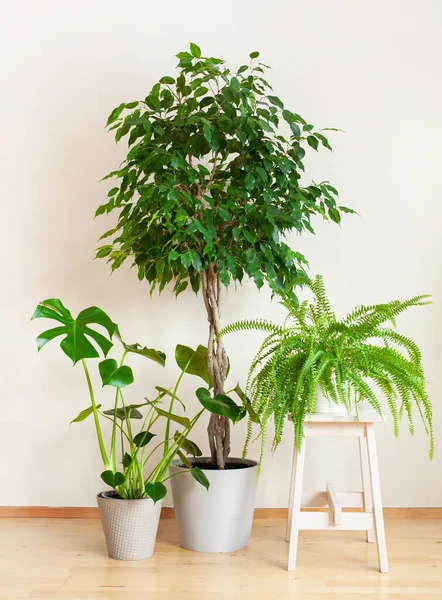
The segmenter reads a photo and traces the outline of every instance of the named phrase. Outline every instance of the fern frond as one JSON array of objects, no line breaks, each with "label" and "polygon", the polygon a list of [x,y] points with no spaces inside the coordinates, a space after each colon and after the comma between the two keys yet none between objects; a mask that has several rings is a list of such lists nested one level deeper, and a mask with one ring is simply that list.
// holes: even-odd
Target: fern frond
[{"label": "fern frond", "polygon": [[218,339],[230,333],[243,331],[248,330],[254,330],[272,333],[282,334],[284,331],[283,327],[274,324],[266,320],[262,319],[258,319],[254,320],[244,320],[233,323],[223,328],[218,335],[217,338]]},{"label": "fern frond", "polygon": [[[274,431],[271,448],[274,452],[282,438],[287,415],[291,415],[295,443],[299,451],[303,442],[303,426],[308,413],[315,410],[318,388],[332,402],[346,406],[349,411],[354,407],[357,414],[359,403],[366,400],[381,417],[382,409],[375,389],[384,396],[393,421],[394,432],[397,437],[402,414],[407,417],[411,434],[414,430],[413,407],[416,406],[430,439],[430,458],[434,453],[434,439],[432,406],[427,394],[421,354],[417,344],[396,331],[396,318],[409,307],[426,305],[430,302],[428,295],[416,296],[405,301],[395,300],[381,304],[355,307],[343,320],[337,320],[328,298],[322,277],[318,276],[307,284],[313,294],[313,301],[295,302],[287,295],[281,297],[281,303],[288,312],[283,326],[261,319],[240,321],[223,328],[219,337],[235,331],[258,330],[268,334],[262,343],[250,366],[247,381],[246,390],[255,411],[260,417],[260,470],[269,426],[273,420]],[[249,419],[244,453],[245,457],[253,437],[253,424]],[[384,324],[392,323],[393,327]]]}]

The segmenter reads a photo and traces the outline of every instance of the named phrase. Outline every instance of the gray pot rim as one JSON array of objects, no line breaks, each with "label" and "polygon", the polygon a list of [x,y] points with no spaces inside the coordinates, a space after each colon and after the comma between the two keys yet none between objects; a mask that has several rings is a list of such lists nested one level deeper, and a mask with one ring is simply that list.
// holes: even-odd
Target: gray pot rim
[{"label": "gray pot rim", "polygon": [[107,490],[101,492],[97,494],[96,498],[101,498],[108,501],[117,502],[140,502],[149,501],[153,502],[152,498],[148,496],[144,498],[132,499],[117,498],[111,497],[108,495],[113,491],[111,490]]},{"label": "gray pot rim", "polygon": [[[258,462],[250,459],[245,459],[233,457],[229,457],[226,462],[229,464],[244,464],[247,466],[243,469],[256,468],[258,466]],[[202,463],[211,463],[213,458],[205,456],[199,457],[188,457],[188,459],[191,464],[195,462]],[[186,468],[183,464],[180,458],[172,460],[171,466],[185,469]],[[230,469],[211,469],[207,471],[213,471],[219,473],[221,472],[228,473],[241,471],[242,469],[236,469],[238,470]]]}]

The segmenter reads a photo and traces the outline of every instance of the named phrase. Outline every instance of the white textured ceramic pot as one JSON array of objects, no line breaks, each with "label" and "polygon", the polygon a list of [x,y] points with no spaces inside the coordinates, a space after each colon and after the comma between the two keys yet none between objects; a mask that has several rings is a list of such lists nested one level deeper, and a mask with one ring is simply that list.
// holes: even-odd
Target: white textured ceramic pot
[{"label": "white textured ceramic pot", "polygon": [[151,498],[128,500],[112,497],[113,492],[103,492],[97,496],[97,500],[109,557],[118,560],[140,560],[149,558],[153,555],[161,510],[161,502],[154,503]]},{"label": "white textured ceramic pot", "polygon": [[[170,468],[172,492],[179,534],[180,545],[189,550],[214,553],[238,551],[248,546],[255,505],[257,466],[256,461],[228,458],[228,464],[246,464],[243,468],[227,468],[223,470],[203,470],[210,483],[209,491],[195,481],[189,472],[180,473],[183,469],[179,460],[175,460]],[[211,459],[198,457],[197,463],[211,463]]]}]

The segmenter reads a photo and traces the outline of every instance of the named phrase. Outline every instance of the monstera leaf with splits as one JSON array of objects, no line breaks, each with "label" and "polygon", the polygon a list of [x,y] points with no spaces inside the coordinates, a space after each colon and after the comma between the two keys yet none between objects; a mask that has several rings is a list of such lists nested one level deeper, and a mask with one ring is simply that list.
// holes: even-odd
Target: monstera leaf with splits
[{"label": "monstera leaf with splits", "polygon": [[[100,357],[97,346],[106,357],[113,344],[111,340],[116,329],[116,325],[105,312],[97,307],[90,307],[81,311],[75,320],[70,312],[59,299],[48,299],[39,303],[31,319],[42,318],[47,318],[58,321],[61,325],[45,331],[37,337],[37,346],[39,350],[48,342],[60,336],[64,336],[60,343],[61,350],[75,363],[83,359]],[[106,331],[107,336],[91,328],[90,325],[99,325]]]}]

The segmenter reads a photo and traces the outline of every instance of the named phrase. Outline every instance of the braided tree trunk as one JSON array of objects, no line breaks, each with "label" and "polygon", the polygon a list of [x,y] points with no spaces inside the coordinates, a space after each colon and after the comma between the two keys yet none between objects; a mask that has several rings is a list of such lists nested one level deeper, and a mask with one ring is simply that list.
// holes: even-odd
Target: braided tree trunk
[{"label": "braided tree trunk", "polygon": [[[216,337],[221,330],[220,321],[220,307],[221,283],[218,268],[213,264],[201,273],[202,290],[209,323],[208,356],[208,369],[213,385],[213,395],[224,394],[224,384],[226,377],[228,362],[227,356],[222,339],[217,340]],[[230,451],[230,421],[225,417],[212,414],[207,428],[212,461],[219,469],[223,469]]]}]

